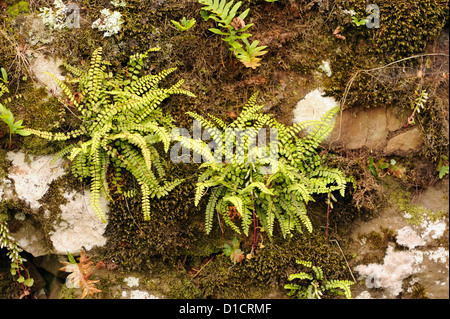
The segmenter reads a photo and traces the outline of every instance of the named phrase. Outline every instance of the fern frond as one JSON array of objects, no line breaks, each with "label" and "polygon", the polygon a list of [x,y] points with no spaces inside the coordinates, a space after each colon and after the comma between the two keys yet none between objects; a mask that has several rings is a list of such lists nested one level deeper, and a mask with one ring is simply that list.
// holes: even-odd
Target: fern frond
[{"label": "fern frond", "polygon": [[151,197],[155,197],[155,195],[158,199],[160,198],[168,195],[170,191],[171,191],[177,186],[181,184],[184,180],[185,179],[178,179],[168,182],[166,181],[164,185],[160,186],[159,186],[151,192]]},{"label": "fern frond", "polygon": [[244,215],[244,206],[243,202],[241,198],[235,195],[230,195],[222,198],[224,203],[229,202],[234,206],[241,216]]},{"label": "fern frond", "polygon": [[66,63],[63,63],[62,66],[69,72],[73,75],[77,77],[78,78],[82,77],[85,73],[84,71],[78,68],[73,66]]},{"label": "fern frond", "polygon": [[354,284],[354,282],[346,280],[330,280],[324,283],[324,285],[326,290],[339,289],[341,289],[344,293],[347,299],[351,299],[351,290],[350,286]]},{"label": "fern frond", "polygon": [[310,268],[312,268],[312,262],[310,261],[300,260],[296,260],[296,263],[304,266]]},{"label": "fern frond", "polygon": [[213,221],[213,216],[222,188],[218,187],[213,189],[207,203],[205,214],[205,228],[206,234],[209,234],[212,229]]},{"label": "fern frond", "polygon": [[299,218],[302,223],[308,230],[311,234],[313,226],[307,214],[306,208],[303,202],[297,202],[297,201],[294,196],[291,195],[291,200],[293,211],[296,217]]},{"label": "fern frond", "polygon": [[142,210],[144,218],[146,221],[150,220],[150,199],[149,201],[150,195],[150,190],[147,184],[143,183],[141,184],[142,202]]},{"label": "fern frond", "polygon": [[66,95],[76,108],[80,110],[80,106],[77,100],[67,85],[66,85],[60,80],[57,77],[50,73],[44,71],[43,73],[47,74],[48,75],[53,78],[53,79],[58,85],[62,90],[65,95]]},{"label": "fern frond", "polygon": [[235,231],[236,233],[241,234],[241,230],[240,229],[231,219],[229,215],[229,213],[228,206],[224,204],[223,197],[219,199],[216,206],[216,211],[220,213],[226,225],[227,225]]},{"label": "fern frond", "polygon": [[288,280],[291,281],[296,279],[303,280],[305,279],[312,280],[314,279],[312,275],[302,272],[298,273],[289,275]]}]

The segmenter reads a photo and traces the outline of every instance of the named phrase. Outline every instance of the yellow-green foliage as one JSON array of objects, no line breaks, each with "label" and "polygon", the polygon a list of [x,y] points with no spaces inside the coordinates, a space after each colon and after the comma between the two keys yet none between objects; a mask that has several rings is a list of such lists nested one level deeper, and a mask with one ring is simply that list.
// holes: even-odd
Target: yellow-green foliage
[{"label": "yellow-green foliage", "polygon": [[[206,13],[204,16],[205,20],[212,19],[217,22],[218,26],[223,29],[213,28],[208,29],[212,32],[223,36],[222,40],[228,43],[232,52],[245,66],[253,69],[260,65],[259,63],[261,59],[260,56],[264,55],[268,51],[263,51],[267,46],[262,46],[258,47],[259,41],[256,40],[251,43],[247,39],[252,35],[245,32],[254,24],[252,23],[245,24],[244,20],[247,16],[249,12],[248,8],[237,17],[237,12],[242,3],[241,1],[234,3],[234,1],[218,0],[197,0],[205,6],[202,9],[210,12],[210,14]],[[242,46],[242,42],[246,47]]]},{"label": "yellow-green foliage", "polygon": [[27,1],[21,1],[16,4],[12,6],[8,7],[6,11],[9,16],[13,19],[14,19],[19,15],[23,13],[28,13],[29,10],[28,3]]},{"label": "yellow-green foliage", "polygon": [[309,261],[297,260],[297,263],[305,267],[312,269],[313,273],[303,272],[291,274],[288,279],[290,281],[296,280],[305,281],[309,281],[308,287],[297,284],[289,284],[285,285],[285,289],[289,289],[289,295],[297,294],[299,299],[321,299],[325,291],[329,291],[335,294],[342,293],[336,289],[340,289],[344,293],[347,299],[351,299],[351,293],[350,286],[354,284],[354,282],[347,280],[339,280],[333,279],[329,280],[325,280],[322,268],[314,265]]},{"label": "yellow-green foliage", "polygon": [[66,66],[69,72],[79,77],[74,81],[78,83],[78,93],[74,94],[65,83],[55,79],[68,99],[60,101],[66,105],[81,122],[79,127],[69,132],[49,132],[27,129],[33,134],[52,141],[70,140],[76,138],[79,142],[72,143],[60,152],[58,156],[67,156],[72,162],[72,173],[81,179],[90,178],[91,203],[95,211],[101,219],[106,220],[99,202],[101,192],[108,196],[108,187],[106,178],[107,168],[111,163],[127,170],[136,178],[142,193],[142,207],[145,220],[150,219],[150,197],[159,197],[167,195],[182,180],[166,181],[164,168],[156,147],[161,143],[167,153],[169,147],[172,118],[166,115],[158,108],[161,102],[173,94],[183,94],[194,97],[191,92],[181,89],[183,80],[168,88],[160,88],[158,84],[176,69],[167,69],[155,75],[139,76],[143,61],[150,51],[155,51],[159,49],[150,49],[144,54],[136,54],[130,58],[127,69],[115,75],[107,71],[108,62],[102,60],[102,47],[93,52],[89,70],[85,72],[74,67]]},{"label": "yellow-green foliage", "polygon": [[[9,130],[10,142],[11,140],[11,134],[13,133],[18,134],[23,136],[27,136],[31,134],[22,128],[25,128],[22,124],[23,120],[21,120],[15,121],[14,115],[12,113],[5,105],[4,106],[0,100],[0,118],[9,126]],[[5,93],[9,92],[8,88],[2,83],[0,83],[0,98]],[[10,101],[11,101],[11,98],[4,100],[5,104]]]},{"label": "yellow-green foliage", "polygon": [[[313,194],[325,194],[337,191],[344,197],[347,180],[340,169],[327,167],[325,157],[317,153],[318,144],[331,132],[334,125],[332,119],[339,108],[335,108],[326,113],[320,121],[309,121],[288,126],[283,125],[270,116],[259,112],[263,106],[256,104],[256,94],[249,101],[235,121],[228,125],[210,115],[211,121],[193,113],[188,113],[202,124],[208,130],[214,129],[221,134],[214,134],[215,145],[224,145],[220,154],[225,156],[226,162],[218,162],[207,152],[202,151],[205,147],[204,142],[197,141],[184,137],[178,137],[182,144],[205,156],[208,161],[199,167],[206,170],[198,177],[195,201],[196,206],[211,187],[211,192],[207,203],[205,227],[208,234],[211,230],[216,211],[220,214],[226,224],[239,233],[247,235],[256,215],[270,236],[273,232],[274,221],[277,220],[284,236],[291,235],[293,230],[301,232],[304,226],[311,233],[313,225],[307,215],[306,205],[313,200]],[[272,158],[262,158],[256,154],[274,152],[274,144],[261,149],[247,147],[263,127],[278,130],[277,150],[278,160],[274,163]],[[227,128],[244,130],[246,134],[242,142],[231,134],[227,134]],[[298,137],[298,133],[309,126],[313,129],[303,138]],[[236,161],[237,154],[242,154],[244,161]],[[237,217],[241,222],[240,228],[233,219]],[[264,171],[270,163],[273,171]],[[237,153],[231,154],[226,153],[235,149]],[[231,150],[226,144],[234,145]],[[254,160],[249,160],[254,156]]]}]

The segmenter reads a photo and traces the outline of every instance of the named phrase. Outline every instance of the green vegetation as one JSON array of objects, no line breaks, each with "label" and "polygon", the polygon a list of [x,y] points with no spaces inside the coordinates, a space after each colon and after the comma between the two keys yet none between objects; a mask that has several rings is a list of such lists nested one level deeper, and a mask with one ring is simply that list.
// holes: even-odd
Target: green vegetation
[{"label": "green vegetation", "polygon": [[288,279],[290,281],[297,280],[295,279],[310,281],[309,285],[307,287],[296,284],[289,284],[285,285],[285,289],[289,289],[289,295],[297,294],[298,299],[321,299],[325,291],[329,291],[334,294],[339,294],[344,293],[347,299],[351,299],[351,292],[350,287],[354,282],[347,280],[325,280],[322,268],[314,266],[310,261],[297,260],[297,263],[313,270],[313,274],[302,272],[290,275]]},{"label": "green vegetation", "polygon": [[[256,40],[251,43],[247,40],[252,35],[246,32],[253,24],[251,23],[247,24],[243,21],[247,16],[249,12],[249,8],[236,17],[236,15],[238,10],[243,2],[238,2],[234,4],[234,1],[226,2],[226,0],[199,0],[199,3],[204,4],[203,10],[212,12],[209,14],[203,13],[203,16],[206,22],[210,18],[217,22],[222,29],[210,28],[209,30],[214,33],[223,36],[222,40],[228,43],[232,52],[245,66],[253,69],[260,65],[261,56],[268,52],[263,50],[267,47],[263,46],[258,47],[259,41]],[[242,42],[245,46],[245,50],[242,44]]]},{"label": "green vegetation", "polygon": [[29,12],[28,1],[21,1],[7,8],[6,13],[13,19],[14,19],[20,15],[20,14]]},{"label": "green vegetation", "polygon": [[[27,131],[23,129],[25,128],[22,124],[24,120],[15,121],[14,115],[12,113],[5,105],[0,102],[0,118],[8,125],[9,129],[9,135],[10,147],[11,145],[11,134],[17,134],[23,136],[27,136],[31,134]],[[0,83],[0,98],[4,94],[9,92],[8,88],[2,83]],[[13,99],[9,98],[2,102],[7,103]]]},{"label": "green vegetation", "polygon": [[0,68],[0,74],[1,76],[0,80],[1,80],[6,84],[8,84],[8,76],[6,70],[4,68]]},{"label": "green vegetation", "polygon": [[24,263],[26,259],[19,255],[23,251],[17,244],[14,239],[10,235],[7,225],[6,221],[0,221],[0,249],[5,248],[8,250],[7,256],[9,257],[10,261],[11,267],[10,271],[12,276],[17,276],[16,281],[21,284],[22,290],[22,296],[20,297],[25,297],[29,295],[29,288],[33,286],[34,280],[30,275],[27,269],[25,268]]},{"label": "green vegetation", "polygon": [[352,19],[352,23],[353,23],[357,26],[362,26],[366,24],[367,20],[367,19],[364,18],[364,19],[359,20],[357,17],[353,16]]},{"label": "green vegetation", "polygon": [[[303,226],[311,233],[313,225],[307,215],[306,205],[314,199],[312,194],[327,194],[337,190],[344,197],[347,180],[341,171],[327,166],[325,156],[318,154],[317,147],[333,128],[332,119],[339,109],[334,108],[326,113],[320,121],[309,121],[288,126],[283,125],[270,116],[259,112],[264,105],[256,105],[256,93],[248,102],[238,117],[229,126],[214,116],[209,116],[212,120],[206,119],[194,113],[187,112],[212,134],[215,146],[224,145],[218,153],[215,148],[213,157],[203,142],[183,137],[177,137],[183,145],[191,148],[196,152],[203,155],[207,162],[198,167],[205,170],[198,178],[195,199],[196,207],[209,188],[211,189],[206,209],[206,233],[211,231],[215,212],[219,213],[227,225],[238,233],[248,235],[251,224],[256,231],[256,216],[270,236],[273,232],[275,219],[279,223],[283,236],[289,236],[293,230],[302,231]],[[261,148],[250,147],[262,129],[272,129],[278,132],[277,140]],[[297,136],[299,132],[308,127],[311,129],[304,139]],[[241,140],[230,132],[245,132],[245,138]],[[235,217],[241,221],[241,228],[234,221]],[[217,161],[217,155],[221,158],[225,157],[225,162]]]},{"label": "green vegetation", "polygon": [[439,173],[439,178],[442,179],[445,175],[449,174],[449,164],[448,157],[445,155],[441,155],[438,165],[437,170]]},{"label": "green vegetation", "polygon": [[235,264],[242,261],[244,258],[244,254],[242,250],[240,248],[240,243],[236,236],[234,237],[232,241],[232,245],[226,244],[228,243],[224,243],[224,247],[223,251],[225,255],[230,257],[231,261]]},{"label": "green vegetation", "polygon": [[[96,284],[101,293],[85,293],[85,298],[122,298],[122,274],[133,272],[141,278],[141,288],[172,298],[282,298],[287,294],[301,298],[350,297],[350,283],[334,279],[348,279],[347,253],[356,258],[349,263],[382,262],[387,242],[394,242],[395,233],[373,232],[363,238],[367,252],[357,256],[348,250],[348,230],[355,218],[374,216],[387,201],[383,197],[393,189],[380,186],[392,182],[401,189],[391,197],[409,223],[417,224],[424,218],[437,219],[444,215],[409,203],[413,194],[402,190],[423,190],[429,181],[448,183],[448,102],[439,90],[449,88],[444,57],[420,55],[440,51],[437,35],[448,18],[448,6],[433,0],[419,0],[413,3],[380,0],[380,28],[365,28],[366,4],[363,0],[313,1],[242,0],[156,1],[128,0],[123,7],[118,1],[80,1],[81,28],[57,29],[45,37],[29,25],[34,21],[20,12],[20,0],[0,0],[0,20],[11,21],[14,14],[17,19],[3,30],[12,41],[0,36],[0,81],[22,99],[3,102],[1,138],[4,146],[0,153],[0,174],[6,178],[11,167],[6,153],[19,150],[34,155],[59,153],[71,161],[72,173],[57,180],[41,199],[43,214],[30,214],[25,202],[2,201],[0,209],[9,216],[22,211],[46,229],[46,245],[51,246],[46,220],[59,220],[60,207],[66,202],[64,192],[91,188],[94,206],[101,219],[108,219],[106,245],[92,250],[93,261],[118,267],[101,271]],[[339,110],[333,109],[320,121],[291,125],[292,110],[305,93],[320,84],[330,96],[342,100],[341,109],[394,106],[414,124],[424,133],[425,144],[422,153],[433,159],[431,164],[421,157],[385,159],[382,154],[329,146],[321,141],[332,128],[331,119]],[[255,162],[215,161],[206,153],[202,155],[210,161],[202,165],[172,162],[167,151],[173,141],[169,133],[174,126],[188,128],[194,118],[209,130],[244,129],[251,133],[247,140],[231,141],[233,151],[246,150],[260,128],[278,130],[278,165],[270,172],[270,157],[258,157]],[[36,89],[33,75],[22,77],[29,63],[33,65],[36,55],[49,53],[81,68],[64,66],[75,79],[59,83],[65,96],[48,96],[44,88]],[[20,267],[11,275],[6,251],[0,250],[0,296],[12,297],[20,285],[13,281],[22,273],[25,286],[27,273]],[[101,21],[101,10],[121,5],[121,32],[108,37],[90,27],[93,21]],[[323,59],[329,62],[333,71],[329,78],[315,72]],[[63,285],[60,298],[81,298],[83,294]],[[179,83],[172,86],[170,76],[176,67],[178,77],[188,80],[184,91]],[[201,155],[205,145],[186,139],[183,144]],[[101,211],[99,197],[101,193],[107,196],[109,209],[108,217]],[[355,191],[348,193],[349,176],[356,176]],[[269,144],[256,150],[267,155],[276,150]],[[211,134],[211,141],[231,142],[225,136]],[[29,1],[29,11],[39,12],[39,2]],[[137,54],[155,46],[162,48],[152,54]],[[185,17],[195,17],[201,8],[202,23]],[[336,250],[332,238],[338,238],[343,250]],[[416,286],[410,296],[422,294],[422,287]],[[355,16],[341,13],[344,9],[356,11]],[[9,224],[11,232],[20,222],[15,220]],[[262,92],[256,104],[256,96],[249,98],[257,90]],[[10,129],[10,144],[7,148],[7,124]],[[25,139],[11,134],[33,134]]]},{"label": "green vegetation", "polygon": [[72,143],[60,152],[58,156],[67,156],[72,162],[72,173],[81,179],[91,178],[91,203],[96,213],[102,220],[107,221],[100,205],[100,194],[108,195],[107,169],[110,164],[123,168],[133,174],[140,186],[142,194],[142,207],[144,218],[150,220],[150,197],[161,197],[167,195],[182,180],[165,181],[164,166],[161,162],[156,146],[160,142],[167,153],[170,143],[170,130],[173,118],[164,114],[158,107],[162,101],[174,94],[185,94],[193,97],[193,94],[180,88],[183,83],[182,79],[170,88],[164,89],[158,87],[159,82],[176,70],[174,68],[163,71],[156,75],[139,76],[143,63],[143,59],[151,52],[159,49],[150,49],[144,54],[138,54],[130,57],[128,68],[114,77],[112,73],[106,71],[107,62],[102,59],[102,47],[93,52],[89,70],[85,72],[72,66],[66,65],[67,70],[79,78],[73,80],[79,83],[78,94],[72,93],[67,85],[55,78],[67,97],[66,101],[60,100],[67,108],[75,108],[78,114],[73,113],[81,122],[79,128],[67,133],[56,133],[27,129],[31,133],[52,141],[59,141],[79,138],[80,142]]},{"label": "green vegetation", "polygon": [[183,17],[181,21],[179,22],[172,20],[171,21],[178,30],[184,32],[182,31],[186,31],[190,29],[195,25],[196,21],[194,18],[187,20],[186,17]]}]

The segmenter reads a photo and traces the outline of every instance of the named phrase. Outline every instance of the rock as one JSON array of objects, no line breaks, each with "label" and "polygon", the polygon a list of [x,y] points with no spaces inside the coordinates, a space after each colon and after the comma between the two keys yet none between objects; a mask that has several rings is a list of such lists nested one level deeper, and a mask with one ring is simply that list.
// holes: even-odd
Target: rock
[{"label": "rock", "polygon": [[61,75],[61,71],[58,67],[63,64],[64,61],[58,58],[47,58],[40,54],[37,54],[37,58],[33,61],[31,65],[31,69],[39,83],[44,87],[49,89],[56,94],[61,94],[62,90],[56,82],[53,77],[47,74],[47,72],[51,74],[61,81],[65,81],[65,77]]},{"label": "rock", "polygon": [[412,249],[418,246],[424,246],[426,243],[420,235],[410,226],[406,226],[398,230],[398,234],[396,238],[397,243],[400,245],[407,247],[408,249]]},{"label": "rock", "polygon": [[364,109],[355,111],[345,110],[337,117],[334,128],[328,140],[350,150],[359,149],[365,147],[372,149],[381,149],[384,145],[388,135],[386,115],[386,110],[382,108],[377,108],[375,109]]},{"label": "rock", "polygon": [[370,292],[366,291],[361,292],[358,296],[357,296],[353,299],[372,299]]},{"label": "rock", "polygon": [[407,121],[407,115],[398,113],[394,108],[372,108],[368,109],[360,108],[356,108],[349,110],[344,110],[338,116],[335,122],[335,126],[332,132],[325,142],[334,147],[338,146],[350,150],[365,148],[375,151],[379,151],[385,156],[393,155],[402,156],[406,156],[419,152],[423,144],[419,128],[417,127],[404,131],[404,125]]},{"label": "rock", "polygon": [[61,290],[62,286],[61,282],[55,277],[53,277],[47,285],[48,287],[47,295],[47,299],[59,299],[58,297]]},{"label": "rock", "polygon": [[48,190],[52,181],[64,175],[63,160],[57,160],[55,161],[53,156],[47,156],[31,157],[28,161],[24,152],[7,152],[7,159],[13,162],[9,170],[9,178],[14,181],[15,191],[19,199],[21,199],[28,203],[33,210],[37,209],[42,205],[38,202]]},{"label": "rock", "polygon": [[[63,258],[56,255],[50,254],[46,255],[37,257],[33,259],[33,263],[38,267],[43,269],[54,276],[57,277],[60,275],[61,271],[59,270],[62,266],[60,259],[61,258]],[[66,258],[63,260],[66,261]]]},{"label": "rock", "polygon": [[11,234],[21,248],[35,257],[42,256],[52,252],[51,251],[46,242],[46,238],[45,234],[38,223],[37,224],[33,218],[26,218],[24,221],[20,222],[20,226],[14,232],[10,231]]},{"label": "rock", "polygon": [[407,156],[412,154],[416,152],[422,148],[423,142],[421,137],[421,133],[418,127],[413,127],[412,129],[402,133],[394,137],[388,141],[385,149],[384,150],[384,155],[394,155]]},{"label": "rock", "polygon": [[[106,244],[106,239],[103,235],[106,228],[106,223],[103,223],[95,214],[90,204],[90,192],[85,190],[85,194],[74,193],[64,194],[69,203],[60,206],[62,213],[61,217],[62,221],[55,224],[55,230],[50,236],[54,249],[54,254],[66,254],[67,251],[74,255],[78,255],[83,246],[87,252],[96,246],[102,246]],[[103,211],[107,211],[107,201],[102,197],[100,202]]]},{"label": "rock", "polygon": [[[106,239],[103,235],[106,228],[106,223],[102,223],[101,219],[96,216],[90,204],[90,191],[79,193],[72,191],[66,191],[61,194],[67,201],[59,205],[60,213],[56,219],[53,214],[49,214],[42,200],[49,189],[52,181],[65,176],[64,165],[65,161],[61,160],[53,161],[54,156],[40,156],[31,158],[29,164],[25,159],[25,154],[21,152],[8,152],[7,156],[12,162],[7,179],[2,190],[4,198],[19,199],[30,206],[32,214],[15,214],[21,218],[15,220],[15,231],[10,233],[18,242],[20,247],[35,257],[41,256],[51,253],[65,255],[67,251],[74,255],[78,255],[82,246],[87,252],[96,246],[102,246],[106,244]],[[107,215],[108,209],[107,200],[101,196],[100,201],[103,210]]]},{"label": "rock", "polygon": [[[24,15],[17,18],[15,22],[22,31],[23,38],[25,42],[29,44],[33,47],[36,46],[40,46],[49,44],[53,42],[55,37],[53,32],[49,32],[49,27],[46,27],[42,21],[42,18],[35,15]],[[30,53],[34,53],[33,51]]]},{"label": "rock", "polygon": [[403,128],[405,123],[405,116],[403,116],[397,112],[395,112],[395,109],[391,108],[387,108],[386,111],[387,124],[387,128],[390,132],[394,132]]},{"label": "rock", "polygon": [[318,88],[305,95],[304,99],[299,101],[293,112],[294,116],[293,123],[299,123],[310,120],[320,120],[323,115],[328,111],[338,105],[337,101],[332,97],[325,97],[324,94],[320,88]]},{"label": "rock", "polygon": [[387,250],[382,264],[377,264],[373,263],[366,265],[358,265],[353,269],[361,275],[365,279],[367,288],[383,288],[394,297],[399,295],[402,291],[403,280],[412,275],[418,272],[416,253],[413,251],[394,251],[393,246],[389,246]]}]

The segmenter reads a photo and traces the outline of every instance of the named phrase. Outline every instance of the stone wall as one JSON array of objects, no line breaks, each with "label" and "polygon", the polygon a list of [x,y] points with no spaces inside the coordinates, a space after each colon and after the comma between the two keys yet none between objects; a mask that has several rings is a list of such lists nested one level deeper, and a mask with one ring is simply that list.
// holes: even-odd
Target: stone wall
[{"label": "stone wall", "polygon": [[399,114],[394,108],[372,108],[370,109],[360,108],[349,110],[343,110],[336,120],[334,129],[326,141],[333,147],[341,147],[346,149],[353,150],[364,148],[374,151],[384,156],[394,155],[401,156],[408,156],[420,152],[423,142],[420,129],[417,125],[405,127],[409,114]]},{"label": "stone wall", "polygon": [[[79,254],[81,247],[88,251],[96,246],[102,246],[106,244],[106,239],[103,235],[106,225],[95,214],[90,204],[90,192],[86,190],[82,192],[59,190],[63,199],[61,202],[46,193],[51,192],[52,182],[66,175],[64,160],[54,160],[54,156],[43,156],[31,157],[28,161],[25,154],[21,152],[7,152],[7,158],[12,162],[7,176],[0,187],[1,200],[9,199],[23,204],[27,212],[17,212],[14,217],[14,227],[11,231],[11,235],[17,240],[19,246],[36,257],[51,254],[58,254],[65,255],[69,252],[75,255]],[[108,211],[107,202],[103,197],[102,202],[104,211]]]}]

